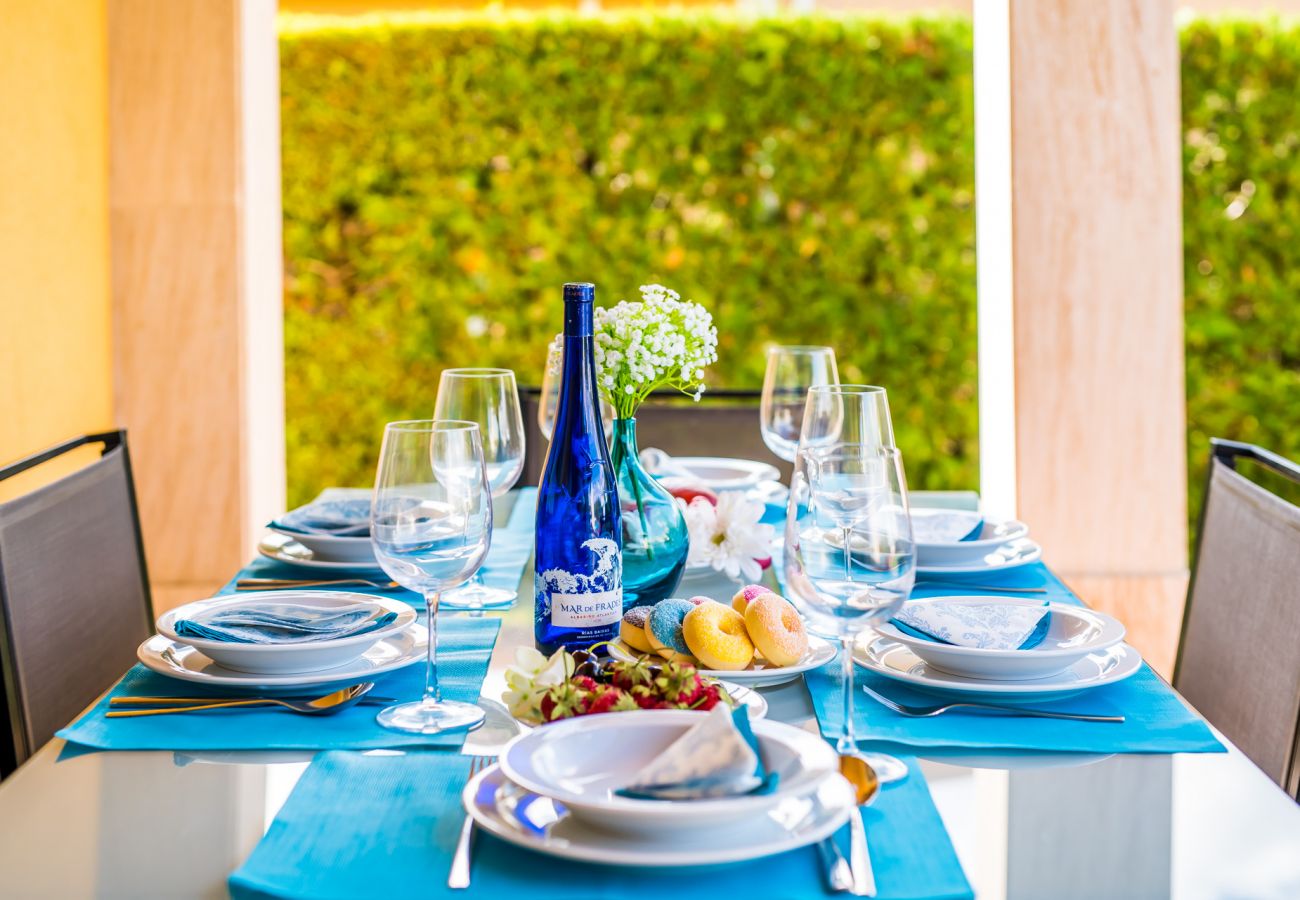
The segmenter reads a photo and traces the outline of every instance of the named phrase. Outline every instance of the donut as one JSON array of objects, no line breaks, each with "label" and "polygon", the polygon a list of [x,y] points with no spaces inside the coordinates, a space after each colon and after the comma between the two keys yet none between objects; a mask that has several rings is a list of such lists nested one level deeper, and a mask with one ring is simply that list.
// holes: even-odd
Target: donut
[{"label": "donut", "polygon": [[750,638],[766,660],[776,667],[791,665],[799,661],[807,651],[808,639],[802,621],[795,607],[782,597],[773,593],[768,593],[751,600],[745,609],[744,620]]},{"label": "donut", "polygon": [[707,669],[726,671],[742,670],[751,663],[754,653],[754,645],[747,633],[744,617],[733,609],[721,603],[711,601],[695,608],[686,615],[683,624],[683,635],[690,650]]},{"label": "donut", "polygon": [[644,629],[649,645],[665,659],[675,659],[664,651],[683,656],[690,656],[690,650],[685,641],[682,632],[682,624],[686,616],[696,606],[689,601],[682,599],[666,599],[652,606],[645,622]]},{"label": "donut", "polygon": [[689,598],[688,602],[697,607],[705,603],[714,602],[711,598],[700,595]]},{"label": "donut", "polygon": [[743,615],[749,602],[759,596],[772,593],[770,589],[762,585],[756,584],[751,584],[743,587],[734,595],[731,601],[731,607],[737,612]]},{"label": "donut", "polygon": [[645,624],[650,612],[650,607],[645,606],[631,608],[624,614],[620,626],[620,637],[630,648],[638,652],[647,653],[654,652],[654,648],[649,642],[645,628]]}]

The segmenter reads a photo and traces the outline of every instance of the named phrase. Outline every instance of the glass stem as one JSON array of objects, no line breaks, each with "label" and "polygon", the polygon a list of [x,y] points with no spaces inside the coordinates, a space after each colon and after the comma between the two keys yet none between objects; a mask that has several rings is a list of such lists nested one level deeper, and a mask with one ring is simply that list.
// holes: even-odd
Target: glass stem
[{"label": "glass stem", "polygon": [[426,595],[428,639],[426,674],[423,702],[427,704],[438,703],[441,699],[438,681],[436,660],[437,614],[440,598],[440,592],[434,591]]},{"label": "glass stem", "polygon": [[852,571],[851,548],[852,526],[843,526],[842,531],[844,558],[844,573],[846,581],[852,581]]},{"label": "glass stem", "polygon": [[854,707],[853,637],[841,637],[841,664],[844,694],[843,707],[844,727],[836,746],[837,753],[843,755],[857,752],[853,713]]}]

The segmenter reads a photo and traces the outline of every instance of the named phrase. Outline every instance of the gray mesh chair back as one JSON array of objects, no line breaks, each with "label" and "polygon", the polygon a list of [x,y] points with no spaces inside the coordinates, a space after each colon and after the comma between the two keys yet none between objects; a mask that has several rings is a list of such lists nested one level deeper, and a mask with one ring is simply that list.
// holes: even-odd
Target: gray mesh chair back
[{"label": "gray mesh chair back", "polygon": [[1258,465],[1261,477],[1281,477],[1300,484],[1300,467],[1259,447],[1215,440],[1174,679],[1176,689],[1293,798],[1300,792],[1300,509],[1235,469],[1242,459]]},{"label": "gray mesh chair back", "polygon": [[[641,406],[637,415],[637,434],[639,448],[656,447],[674,456],[720,456],[764,461],[778,467],[784,480],[788,483],[791,465],[773,455],[761,438],[759,413],[759,391],[717,390],[703,395],[698,403],[679,395],[655,395]],[[548,442],[536,426],[537,392],[526,388],[522,393],[526,427],[528,431],[525,469],[520,484],[538,484],[544,465]]]},{"label": "gray mesh chair back", "polygon": [[149,589],[124,431],[77,438],[0,469],[0,481],[87,444],[103,444],[102,456],[84,468],[0,505],[0,662],[7,706],[5,755],[10,766],[19,765],[134,664],[136,648],[152,631]]}]

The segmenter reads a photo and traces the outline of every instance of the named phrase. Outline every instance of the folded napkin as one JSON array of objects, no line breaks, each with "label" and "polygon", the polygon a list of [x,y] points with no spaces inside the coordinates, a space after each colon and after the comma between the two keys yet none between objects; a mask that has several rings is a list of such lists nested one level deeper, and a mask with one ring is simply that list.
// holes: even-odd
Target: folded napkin
[{"label": "folded napkin", "polygon": [[746,707],[742,705],[732,709],[719,705],[697,724],[693,726],[654,760],[636,773],[628,785],[615,791],[617,795],[629,798],[659,800],[686,800],[769,793],[777,787],[779,776],[766,770],[759,745],[750,726]]},{"label": "folded napkin", "polygon": [[332,640],[359,635],[387,626],[397,618],[397,614],[364,604],[325,608],[296,604],[267,603],[220,609],[188,619],[177,620],[173,626],[178,636],[233,643],[278,644]]},{"label": "folded napkin", "polygon": [[910,602],[905,604],[891,621],[893,625],[908,634],[958,646],[998,650],[1029,649],[1041,643],[1050,627],[1050,613],[1046,603],[1037,607],[991,601],[987,602]]},{"label": "folded napkin", "polygon": [[364,537],[369,535],[370,525],[370,498],[337,499],[317,500],[288,512],[271,522],[272,526],[282,531],[343,537],[350,536]]},{"label": "folded napkin", "polygon": [[914,539],[921,543],[950,543],[974,540],[983,532],[984,517],[979,512],[953,509],[912,509],[911,513]]}]

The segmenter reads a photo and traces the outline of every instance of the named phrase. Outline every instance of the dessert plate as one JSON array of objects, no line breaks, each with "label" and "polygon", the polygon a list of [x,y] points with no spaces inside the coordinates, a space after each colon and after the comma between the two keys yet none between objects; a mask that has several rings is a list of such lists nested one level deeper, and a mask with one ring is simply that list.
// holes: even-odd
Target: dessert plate
[{"label": "dessert plate", "polygon": [[1135,674],[1143,663],[1140,653],[1130,645],[1119,643],[1103,651],[1087,655],[1062,672],[1044,678],[1008,681],[976,679],[944,672],[925,662],[908,647],[891,638],[868,634],[855,646],[854,661],[860,666],[884,677],[930,691],[950,695],[958,694],[967,699],[984,698],[1000,702],[1041,701],[1065,697],[1095,688],[1119,682]]},{"label": "dessert plate", "polygon": [[300,541],[298,535],[291,535],[270,530],[259,540],[258,551],[263,557],[304,569],[334,572],[367,572],[383,574],[383,570],[372,555],[367,559],[349,559],[330,557],[310,548]]},{"label": "dessert plate", "polygon": [[[803,659],[793,665],[781,667],[773,666],[761,660],[751,664],[747,669],[726,671],[701,668],[696,669],[701,675],[753,688],[779,685],[793,680],[803,673],[819,667],[834,659],[837,651],[831,642],[812,634],[808,634],[809,646]],[[611,657],[626,661],[644,658],[661,661],[657,655],[640,653],[627,645],[619,638],[608,644]]]},{"label": "dessert plate", "polygon": [[921,531],[915,524],[928,512],[939,512],[913,509],[912,513],[914,525],[918,535],[916,542],[918,566],[980,565],[984,557],[999,550],[1005,544],[1025,538],[1028,534],[1028,526],[1017,520],[984,519],[978,536],[970,540],[944,541],[926,540],[919,536]]},{"label": "dessert plate", "polygon": [[643,832],[611,831],[572,815],[560,802],[527,791],[512,784],[495,764],[470,779],[462,793],[462,802],[470,817],[482,829],[505,841],[543,854],[595,864],[642,866],[696,866],[735,862],[763,857],[813,844],[835,833],[855,810],[853,788],[837,773],[830,774],[812,793],[801,797],[791,797],[770,807],[765,813],[732,822],[701,840],[699,832],[648,836]]},{"label": "dessert plate", "polygon": [[689,472],[693,477],[714,491],[727,491],[754,487],[763,482],[780,480],[780,471],[774,466],[760,461],[731,458],[703,457],[672,457],[674,465]]},{"label": "dessert plate", "polygon": [[[345,592],[280,590],[217,596],[189,603],[166,612],[157,619],[157,630],[173,641],[196,648],[218,665],[241,672],[268,675],[302,674],[341,666],[357,658],[382,639],[402,631],[418,619],[415,609],[403,602],[383,597]],[[366,633],[349,637],[293,643],[259,644],[220,641],[180,636],[175,631],[175,622],[214,611],[263,604],[286,604],[324,609],[357,606],[369,607],[373,616],[392,612],[396,617],[390,624]]]},{"label": "dessert plate", "polygon": [[164,635],[153,635],[140,645],[136,654],[142,664],[161,675],[192,683],[262,692],[296,691],[303,688],[373,680],[377,676],[423,661],[426,655],[427,631],[423,624],[412,624],[396,634],[382,639],[360,656],[345,665],[304,674],[268,675],[241,672],[223,667],[190,645],[172,640]]},{"label": "dessert plate", "polygon": [[951,576],[974,575],[986,576],[990,574],[1011,570],[1037,562],[1042,556],[1042,547],[1028,537],[997,543],[995,547],[974,558],[950,564],[921,564],[919,560],[915,572],[920,576]]},{"label": "dessert plate", "polygon": [[1047,633],[1039,644],[1029,649],[995,649],[959,646],[914,636],[888,622],[875,627],[877,632],[904,645],[934,669],[969,678],[1006,681],[1044,678],[1064,671],[1085,656],[1105,650],[1122,641],[1126,633],[1124,625],[1113,617],[1078,605],[1028,599],[972,596],[931,597],[908,601],[908,606],[943,604],[952,605],[982,606],[989,604],[1040,609],[1045,607],[1050,615]]},{"label": "dessert plate", "polygon": [[526,790],[561,802],[573,816],[605,829],[660,836],[667,832],[694,830],[722,830],[757,816],[790,798],[806,797],[838,770],[838,758],[832,748],[816,734],[784,723],[765,720],[751,723],[767,769],[781,774],[774,792],[676,802],[622,797],[613,792],[631,782],[638,771],[657,757],[707,714],[691,711],[631,711],[568,719],[514,738],[501,752],[497,763],[510,781]]}]

